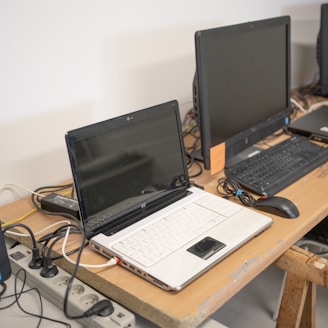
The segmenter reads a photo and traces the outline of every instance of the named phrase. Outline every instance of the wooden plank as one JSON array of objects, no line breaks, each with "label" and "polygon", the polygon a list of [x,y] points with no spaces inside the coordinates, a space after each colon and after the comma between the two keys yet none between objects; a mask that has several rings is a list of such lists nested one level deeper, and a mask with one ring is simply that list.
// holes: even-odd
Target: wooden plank
[{"label": "wooden plank", "polygon": [[292,273],[287,273],[284,289],[284,293],[282,299],[278,318],[277,323],[277,328],[294,327],[300,327],[300,324],[303,313],[304,306],[308,289],[309,282],[306,280],[299,277]]},{"label": "wooden plank", "polygon": [[315,311],[316,307],[316,284],[309,282],[309,284],[306,298],[303,310],[303,313],[300,325],[300,328],[310,328],[308,327],[315,328],[316,326],[316,315]]},{"label": "wooden plank", "polygon": [[316,284],[326,287],[328,286],[327,280],[328,272],[328,260],[301,248],[293,246],[274,262],[277,266],[287,271],[287,275],[277,323],[277,328],[287,327],[304,328],[315,328]]},{"label": "wooden plank", "polygon": [[308,251],[296,246],[293,246],[288,250],[274,262],[275,265],[282,269],[287,271],[288,273],[292,273],[301,278],[312,282],[321,286],[328,287],[328,260]]},{"label": "wooden plank", "polygon": [[284,288],[284,293],[282,299],[276,328],[283,328],[287,327],[294,328],[315,328],[316,318],[315,310],[316,304],[316,284],[310,282],[291,273],[288,272]]}]

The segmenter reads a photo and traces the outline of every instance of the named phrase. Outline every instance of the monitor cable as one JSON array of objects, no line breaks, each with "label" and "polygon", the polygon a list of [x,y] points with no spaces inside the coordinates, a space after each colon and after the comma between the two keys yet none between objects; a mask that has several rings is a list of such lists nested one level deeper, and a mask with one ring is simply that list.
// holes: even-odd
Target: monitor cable
[{"label": "monitor cable", "polygon": [[244,205],[250,207],[254,207],[256,202],[256,199],[249,193],[242,189],[240,185],[235,181],[231,179],[224,178],[220,178],[218,181],[217,188],[217,192],[222,195],[227,199],[234,197],[238,198]]}]

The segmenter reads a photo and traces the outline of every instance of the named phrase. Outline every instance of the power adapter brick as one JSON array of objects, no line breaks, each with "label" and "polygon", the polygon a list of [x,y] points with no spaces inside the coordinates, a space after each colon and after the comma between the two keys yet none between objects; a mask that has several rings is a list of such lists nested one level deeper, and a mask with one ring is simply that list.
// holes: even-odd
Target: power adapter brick
[{"label": "power adapter brick", "polygon": [[41,198],[40,202],[41,204],[41,208],[46,211],[56,213],[64,213],[69,214],[73,216],[78,219],[80,219],[78,201],[68,197],[55,193],[51,193]]}]

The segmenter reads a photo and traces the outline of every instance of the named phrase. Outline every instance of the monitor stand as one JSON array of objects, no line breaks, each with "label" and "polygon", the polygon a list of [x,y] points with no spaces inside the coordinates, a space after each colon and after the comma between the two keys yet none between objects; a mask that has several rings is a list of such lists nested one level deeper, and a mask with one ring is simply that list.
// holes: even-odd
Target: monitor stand
[{"label": "monitor stand", "polygon": [[201,150],[200,148],[199,150],[197,150],[193,152],[190,154],[193,159],[198,161],[203,162],[204,160]]},{"label": "monitor stand", "polygon": [[[263,149],[257,146],[252,146],[242,151],[229,159],[227,159],[226,158],[225,167],[230,167],[246,159],[255,155],[263,150]],[[202,155],[201,150],[198,150],[191,153],[192,158],[195,160],[202,162],[204,161]]]},{"label": "monitor stand", "polygon": [[226,158],[225,168],[226,167],[228,168],[240,162],[257,154],[261,152],[263,149],[257,146],[252,146],[246,149],[234,156],[228,159]]}]

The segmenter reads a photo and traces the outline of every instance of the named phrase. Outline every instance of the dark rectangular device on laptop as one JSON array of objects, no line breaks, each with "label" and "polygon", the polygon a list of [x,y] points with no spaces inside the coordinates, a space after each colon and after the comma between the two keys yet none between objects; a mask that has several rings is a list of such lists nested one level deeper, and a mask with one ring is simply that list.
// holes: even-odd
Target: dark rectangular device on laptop
[{"label": "dark rectangular device on laptop", "polygon": [[288,130],[292,133],[300,134],[314,140],[320,141],[328,143],[328,106],[323,106],[307,114],[291,123],[288,127]]}]

